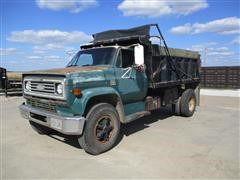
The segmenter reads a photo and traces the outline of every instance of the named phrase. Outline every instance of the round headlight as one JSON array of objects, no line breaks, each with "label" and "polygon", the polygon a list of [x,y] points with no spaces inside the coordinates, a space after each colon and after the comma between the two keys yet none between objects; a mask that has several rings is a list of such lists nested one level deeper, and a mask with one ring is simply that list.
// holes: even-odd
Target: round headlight
[{"label": "round headlight", "polygon": [[63,92],[63,85],[62,84],[58,84],[56,88],[56,90],[58,94],[62,94]]},{"label": "round headlight", "polygon": [[25,89],[27,90],[31,90],[31,86],[30,81],[27,81],[25,85]]}]

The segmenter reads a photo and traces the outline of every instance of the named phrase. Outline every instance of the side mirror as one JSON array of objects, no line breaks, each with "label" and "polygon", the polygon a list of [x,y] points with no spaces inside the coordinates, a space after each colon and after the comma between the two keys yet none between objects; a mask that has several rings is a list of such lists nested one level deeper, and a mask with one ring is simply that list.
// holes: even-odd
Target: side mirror
[{"label": "side mirror", "polygon": [[144,63],[144,47],[141,45],[139,44],[134,47],[134,51],[135,65],[143,65]]}]

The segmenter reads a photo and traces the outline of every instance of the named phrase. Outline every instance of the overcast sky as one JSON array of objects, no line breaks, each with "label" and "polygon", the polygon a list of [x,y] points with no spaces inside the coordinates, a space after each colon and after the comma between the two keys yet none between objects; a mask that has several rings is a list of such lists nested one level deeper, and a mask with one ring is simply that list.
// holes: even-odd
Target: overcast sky
[{"label": "overcast sky", "polygon": [[169,47],[188,49],[198,51],[202,54],[203,66],[223,66],[240,65],[239,52],[240,36],[240,19],[239,0],[152,0],[1,0],[1,45],[0,49],[1,65],[9,70],[14,70],[18,71],[64,67],[67,63],[71,54],[78,51],[81,44],[91,41],[93,33],[111,29],[123,29],[151,23],[158,23],[167,42]]}]

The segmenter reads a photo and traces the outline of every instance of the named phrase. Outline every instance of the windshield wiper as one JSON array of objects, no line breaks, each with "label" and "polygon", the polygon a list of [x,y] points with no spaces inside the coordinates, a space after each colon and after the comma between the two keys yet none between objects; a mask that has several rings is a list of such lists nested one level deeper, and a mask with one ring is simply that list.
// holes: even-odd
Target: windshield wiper
[{"label": "windshield wiper", "polygon": [[81,65],[84,66],[92,66],[89,64],[84,64],[86,65]]},{"label": "windshield wiper", "polygon": [[66,66],[69,67],[74,67],[79,65],[73,64],[71,65]]}]

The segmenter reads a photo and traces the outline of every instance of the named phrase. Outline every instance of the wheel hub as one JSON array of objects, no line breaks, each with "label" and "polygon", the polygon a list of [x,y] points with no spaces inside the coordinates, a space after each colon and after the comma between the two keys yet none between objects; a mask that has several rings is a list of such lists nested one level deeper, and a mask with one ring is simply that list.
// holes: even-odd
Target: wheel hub
[{"label": "wheel hub", "polygon": [[112,122],[110,118],[111,117],[104,117],[100,118],[97,124],[95,129],[95,133],[96,139],[102,143],[108,142],[111,137],[112,133],[112,132],[114,128],[112,124]]},{"label": "wheel hub", "polygon": [[195,99],[192,97],[189,101],[188,105],[189,107],[189,111],[193,112],[195,107]]}]

